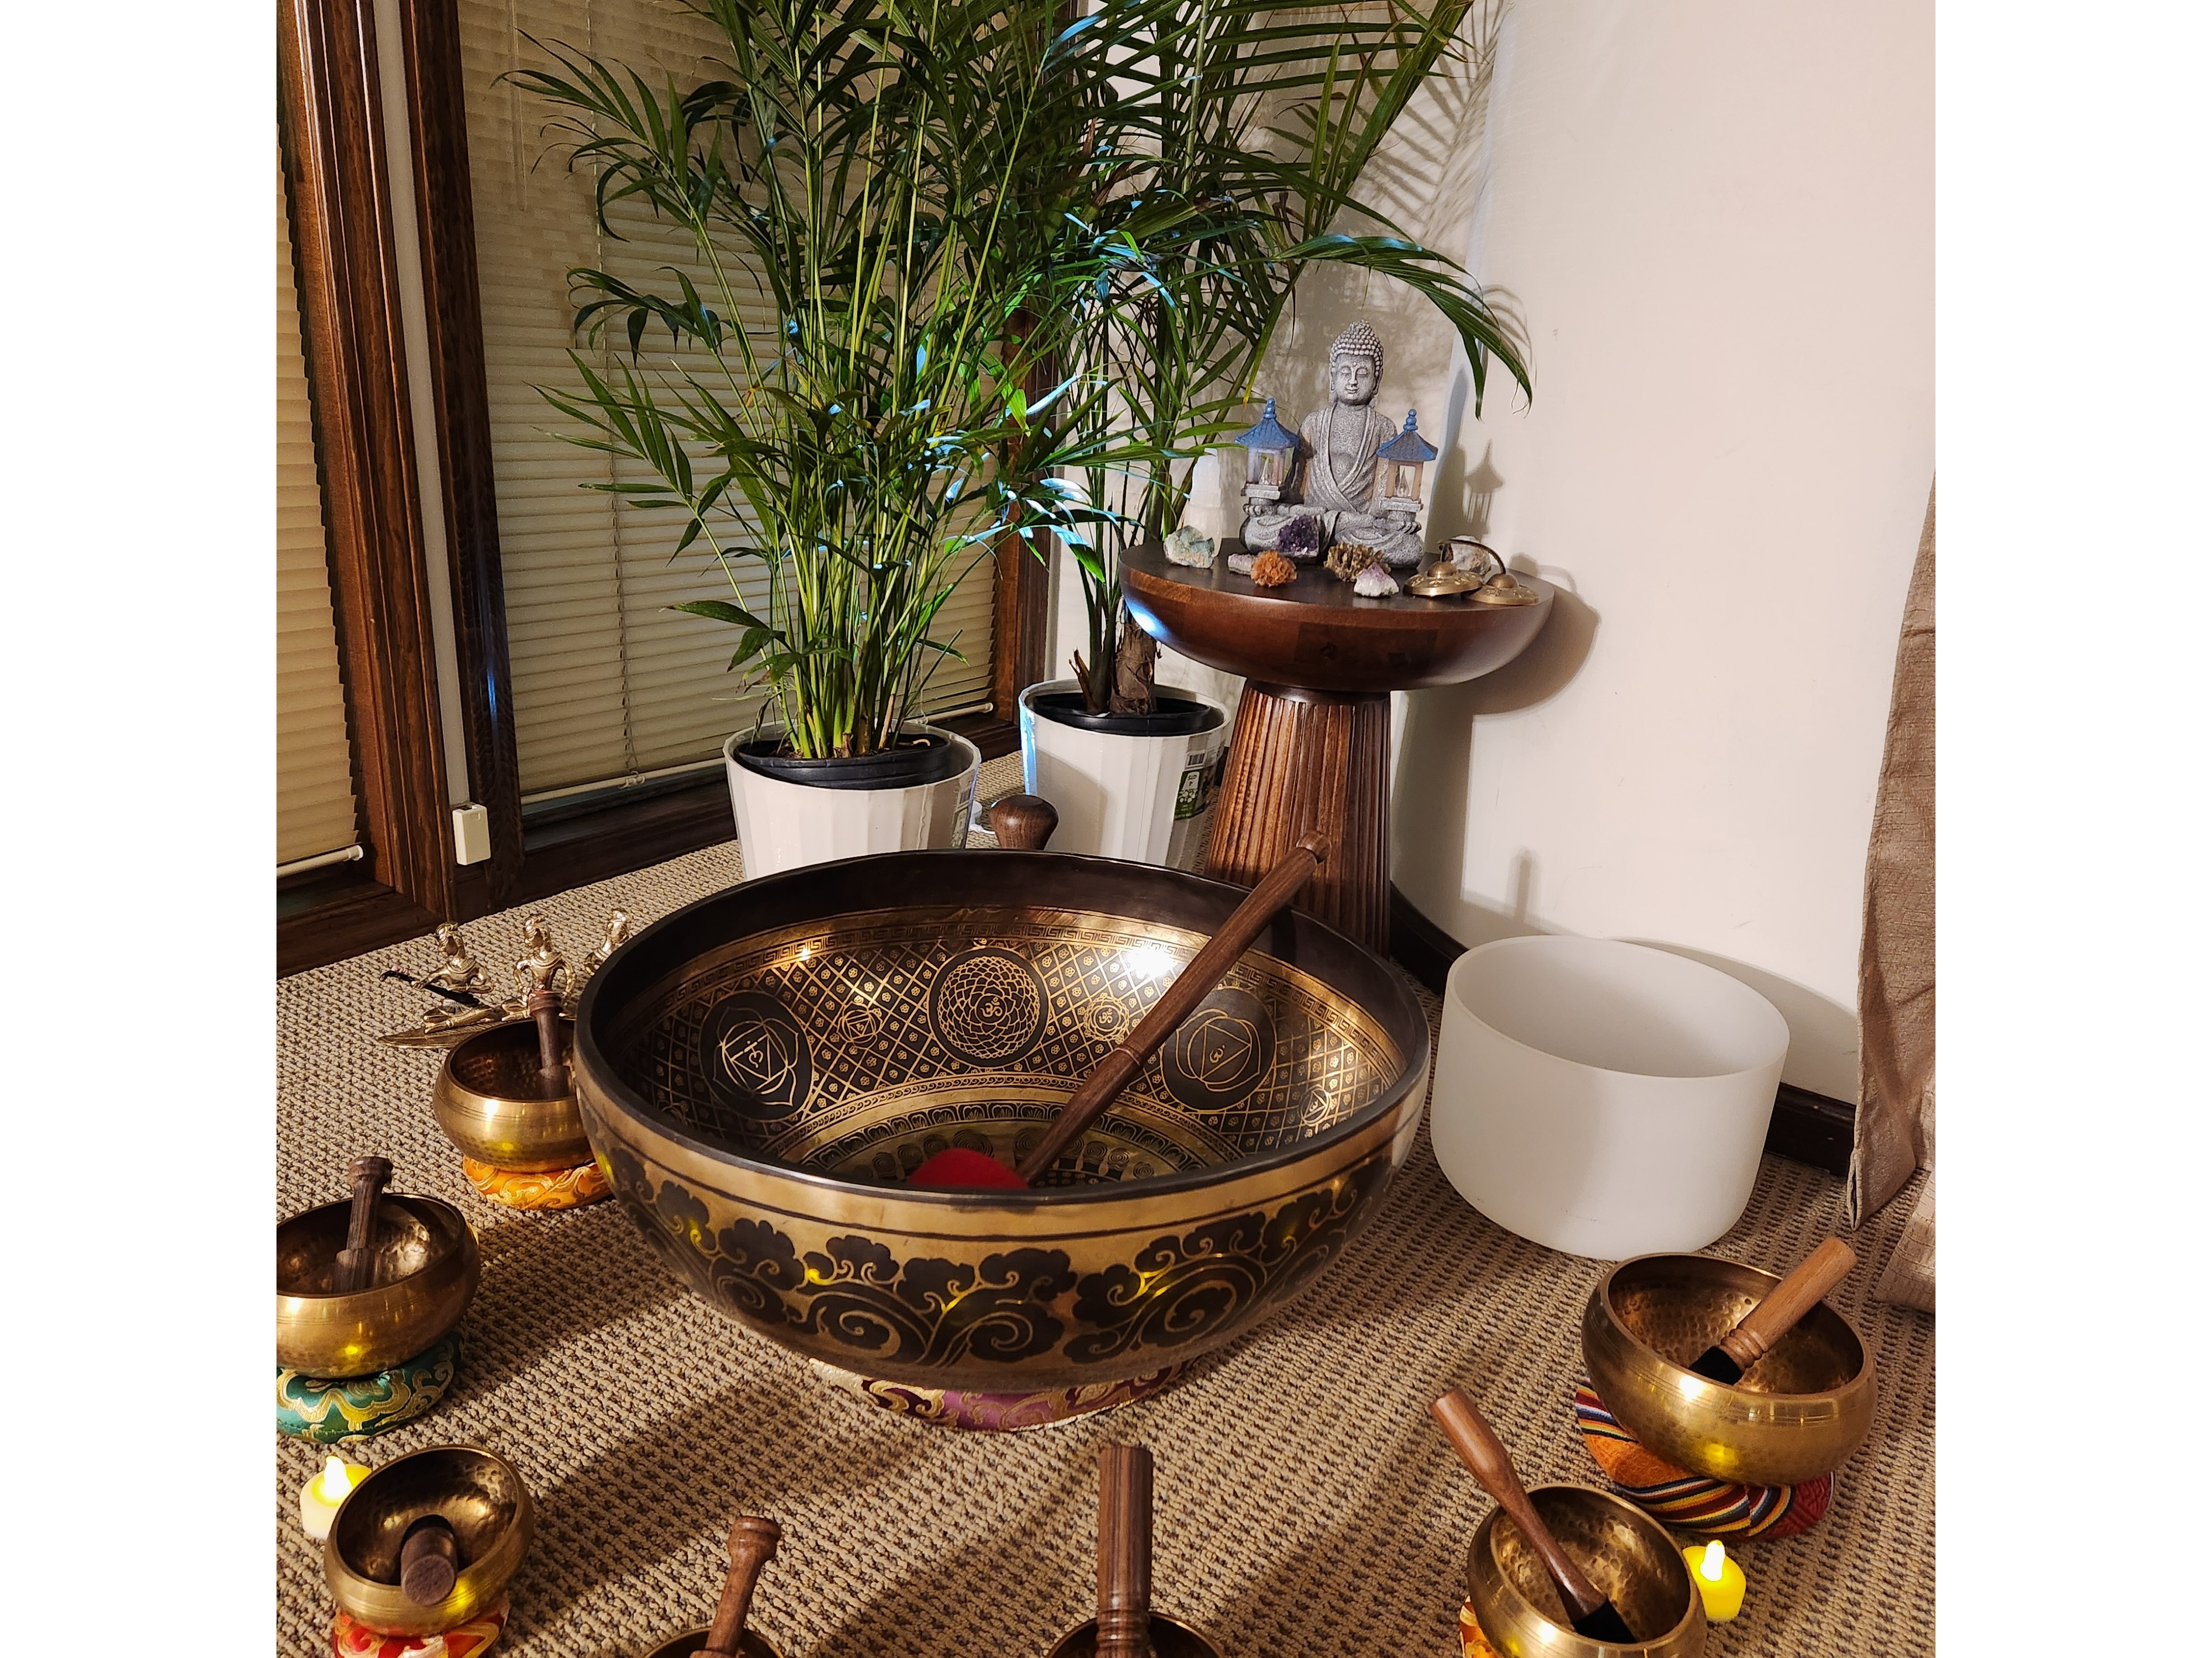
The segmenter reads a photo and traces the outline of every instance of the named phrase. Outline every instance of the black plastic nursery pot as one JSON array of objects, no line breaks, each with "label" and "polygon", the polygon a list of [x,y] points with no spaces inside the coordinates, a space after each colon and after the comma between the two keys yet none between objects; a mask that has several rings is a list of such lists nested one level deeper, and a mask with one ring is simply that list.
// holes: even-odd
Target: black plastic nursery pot
[{"label": "black plastic nursery pot", "polygon": [[1156,695],[1157,710],[1152,714],[1090,713],[1080,691],[1033,694],[1028,704],[1036,717],[1060,725],[1094,732],[1145,737],[1161,737],[1195,734],[1214,729],[1226,719],[1221,708],[1194,698],[1163,694]]},{"label": "black plastic nursery pot", "polygon": [[801,786],[846,790],[888,790],[922,786],[951,778],[964,769],[967,761],[963,748],[942,734],[907,734],[893,747],[866,755],[823,759],[803,758],[785,753],[781,737],[763,737],[737,746],[734,751],[739,764],[753,773]]}]

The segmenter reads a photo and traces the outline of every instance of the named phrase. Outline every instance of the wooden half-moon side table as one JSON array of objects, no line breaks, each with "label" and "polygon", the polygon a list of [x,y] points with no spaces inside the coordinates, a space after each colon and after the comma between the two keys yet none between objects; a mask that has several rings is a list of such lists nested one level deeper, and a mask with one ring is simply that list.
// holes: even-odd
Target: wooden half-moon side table
[{"label": "wooden half-moon side table", "polygon": [[1318,829],[1334,848],[1295,904],[1385,956],[1389,952],[1389,692],[1457,684],[1492,671],[1516,658],[1547,623],[1555,591],[1534,577],[1516,577],[1539,594],[1538,604],[1512,607],[1480,606],[1468,598],[1362,598],[1318,565],[1303,568],[1294,583],[1267,590],[1229,570],[1224,559],[1240,545],[1231,539],[1207,569],[1171,564],[1155,544],[1126,553],[1120,566],[1125,598],[1134,616],[1152,637],[1202,664],[1245,677],[1209,845],[1206,874],[1251,887],[1303,834]]}]

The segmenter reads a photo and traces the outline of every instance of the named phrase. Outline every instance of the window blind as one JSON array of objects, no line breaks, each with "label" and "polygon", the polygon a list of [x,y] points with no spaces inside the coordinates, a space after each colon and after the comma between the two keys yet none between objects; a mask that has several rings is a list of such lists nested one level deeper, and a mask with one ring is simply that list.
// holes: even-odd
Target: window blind
[{"label": "window blind", "polygon": [[[550,63],[531,40],[551,41],[640,71],[656,88],[666,73],[686,83],[720,74],[708,60],[718,36],[706,19],[646,0],[459,0],[459,9],[495,487],[520,776],[525,799],[714,760],[726,737],[757,719],[765,692],[740,693],[744,676],[726,671],[738,631],[667,608],[681,600],[730,597],[728,580],[700,544],[671,559],[684,522],[679,513],[637,511],[586,485],[650,479],[642,467],[563,441],[564,421],[534,387],[574,388],[573,314],[566,272],[574,266],[599,266],[641,286],[669,287],[668,266],[687,271],[704,295],[717,293],[686,232],[659,223],[641,206],[618,203],[611,213],[619,240],[598,230],[589,175],[569,171],[547,106],[501,76]],[[944,662],[931,677],[925,706],[933,712],[974,706],[989,698],[994,566],[986,556],[942,609],[934,636],[953,642],[967,660]],[[641,367],[680,363],[665,333],[646,341]],[[740,567],[746,603],[765,605],[766,580],[756,567]],[[618,330],[593,355],[608,368],[629,355]],[[741,306],[758,297],[741,276],[733,280]],[[748,323],[771,321],[765,306]]]},{"label": "window blind", "polygon": [[286,192],[280,156],[276,180],[276,422],[277,863],[282,865],[350,847],[358,839],[348,725],[334,619],[326,540]]}]

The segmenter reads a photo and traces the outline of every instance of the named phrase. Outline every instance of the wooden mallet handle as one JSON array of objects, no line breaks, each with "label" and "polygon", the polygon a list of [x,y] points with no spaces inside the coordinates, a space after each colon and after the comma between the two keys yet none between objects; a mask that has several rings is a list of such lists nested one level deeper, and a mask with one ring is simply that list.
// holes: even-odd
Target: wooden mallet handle
[{"label": "wooden mallet handle", "polygon": [[1329,853],[1329,842],[1319,834],[1304,835],[1253,890],[1184,969],[1127,1039],[1106,1056],[1061,1109],[1048,1132],[1018,1168],[1024,1181],[1034,1184],[1121,1094],[1151,1057],[1216,987],[1254,941],[1308,882]]},{"label": "wooden mallet handle", "polygon": [[403,1539],[400,1555],[400,1584],[405,1598],[417,1606],[435,1606],[453,1591],[459,1570],[458,1540],[453,1527],[442,1515],[428,1515],[414,1521]]},{"label": "wooden mallet handle", "polygon": [[1857,1260],[1852,1249],[1839,1238],[1830,1237],[1796,1267],[1717,1345],[1740,1366],[1747,1370],[1854,1269]]},{"label": "wooden mallet handle", "polygon": [[1100,1452],[1095,1658],[1149,1658],[1151,1619],[1152,1455],[1144,1447],[1109,1444]]},{"label": "wooden mallet handle", "polygon": [[335,1276],[337,1290],[343,1294],[374,1286],[375,1224],[381,1192],[393,1173],[392,1163],[381,1157],[364,1156],[349,1161],[345,1172],[351,1191],[352,1202],[345,1247],[338,1254]]},{"label": "wooden mallet handle", "polygon": [[1434,1402],[1431,1412],[1461,1459],[1478,1481],[1517,1526],[1544,1563],[1569,1606],[1571,1619],[1589,1618],[1607,1600],[1557,1541],[1535,1511],[1504,1448],[1469,1398],[1461,1389],[1453,1388]]},{"label": "wooden mallet handle", "polygon": [[757,1580],[781,1543],[781,1525],[762,1515],[741,1515],[733,1522],[729,1540],[730,1567],[700,1658],[737,1658]]},{"label": "wooden mallet handle", "polygon": [[562,999],[558,991],[549,988],[532,991],[526,999],[526,1009],[536,1022],[540,1048],[540,1083],[542,1090],[551,1099],[564,1096],[569,1090],[568,1072],[561,1035],[560,1018]]},{"label": "wooden mallet handle", "polygon": [[1048,801],[1035,795],[1016,793],[1000,798],[988,809],[983,817],[1001,848],[1027,850],[1042,849],[1058,825],[1058,811]]}]

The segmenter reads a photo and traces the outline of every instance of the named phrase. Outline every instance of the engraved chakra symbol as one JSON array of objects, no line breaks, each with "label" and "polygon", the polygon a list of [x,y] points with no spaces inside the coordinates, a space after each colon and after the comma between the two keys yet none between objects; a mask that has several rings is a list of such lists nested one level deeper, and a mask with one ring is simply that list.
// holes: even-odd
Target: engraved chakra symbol
[{"label": "engraved chakra symbol", "polygon": [[1275,1044],[1273,1020],[1257,999],[1243,991],[1225,987],[1216,991],[1179,1027],[1160,1055],[1163,1076],[1170,1093],[1182,1103],[1199,1110],[1220,1109],[1249,1096],[1273,1066]]},{"label": "engraved chakra symbol", "polygon": [[1085,1034],[1093,1038],[1112,1042],[1120,1040],[1127,1033],[1130,1024],[1130,1017],[1127,1009],[1118,1001],[1103,997],[1091,1002],[1085,1010],[1082,1018],[1082,1025]]},{"label": "engraved chakra symbol", "polygon": [[1043,987],[1027,962],[1010,950],[987,947],[974,949],[952,961],[937,975],[929,996],[929,1017],[933,1032],[947,1050],[961,1060],[979,1066],[1000,1066],[1019,1056],[1034,1044],[1042,1028],[1045,1000]]},{"label": "engraved chakra symbol", "polygon": [[804,1102],[811,1086],[811,1054],[803,1033],[777,999],[757,992],[742,992],[725,999],[710,1011],[701,1033],[702,1068],[715,1098],[756,1116],[787,1116]]}]

